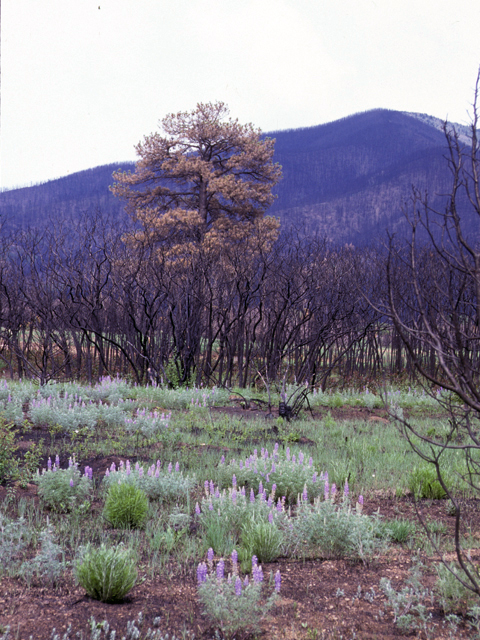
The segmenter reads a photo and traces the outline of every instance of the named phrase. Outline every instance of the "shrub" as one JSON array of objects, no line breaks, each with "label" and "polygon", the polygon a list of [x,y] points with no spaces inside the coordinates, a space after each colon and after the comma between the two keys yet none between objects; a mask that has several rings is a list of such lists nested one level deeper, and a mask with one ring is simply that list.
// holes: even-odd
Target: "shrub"
[{"label": "shrub", "polygon": [[247,499],[245,487],[238,490],[234,487],[221,491],[211,482],[205,481],[205,495],[200,505],[196,505],[196,514],[203,528],[206,541],[219,554],[229,553],[241,541],[243,525],[253,519],[257,522],[273,523],[282,531],[287,525],[288,518],[284,508],[284,500],[278,500],[276,506],[274,500],[275,490],[267,497],[266,491],[261,487],[261,491],[255,496],[252,488]]},{"label": "shrub", "polygon": [[15,521],[10,520],[0,513],[0,574],[3,573],[14,575],[22,560],[28,544],[28,529],[24,519],[21,518]]},{"label": "shrub", "polygon": [[51,525],[47,525],[47,528],[40,534],[41,547],[39,553],[32,559],[23,562],[19,569],[19,575],[30,585],[34,575],[42,581],[42,585],[46,584],[53,586],[64,571],[65,565],[58,557],[63,555],[62,548],[55,543]]},{"label": "shrub", "polygon": [[276,601],[280,587],[281,577],[278,571],[275,576],[275,586],[270,596],[262,603],[263,572],[255,557],[252,558],[252,572],[253,580],[249,581],[248,576],[243,580],[239,576],[236,551],[232,551],[232,573],[226,578],[224,574],[225,569],[223,558],[218,561],[214,573],[213,560],[213,550],[209,549],[207,563],[200,563],[197,569],[198,595],[205,613],[226,637],[233,637],[240,632],[247,633],[253,633],[258,632],[260,622],[269,611]]},{"label": "shrub", "polygon": [[344,497],[343,501],[339,505],[335,504],[331,498],[321,501],[318,497],[311,506],[306,500],[300,503],[297,510],[297,517],[292,520],[291,537],[291,546],[295,552],[323,557],[346,558],[353,560],[367,561],[378,548],[379,523],[378,518],[362,514],[360,501],[355,509],[351,508],[348,498]]},{"label": "shrub", "polygon": [[89,545],[84,549],[75,566],[75,575],[78,582],[92,598],[105,602],[113,602],[121,600],[132,590],[137,578],[136,559],[133,553],[121,545],[109,548],[103,544],[97,549]]},{"label": "shrub", "polygon": [[126,483],[112,484],[108,491],[104,506],[103,515],[106,520],[115,528],[139,528],[144,524],[148,510],[148,498],[143,490],[134,485]]},{"label": "shrub", "polygon": [[279,446],[277,442],[271,455],[266,449],[262,448],[260,457],[256,448],[252,455],[243,461],[232,460],[229,464],[225,464],[223,457],[218,470],[219,483],[221,487],[227,487],[232,485],[232,479],[234,475],[239,486],[245,486],[258,492],[261,484],[268,494],[274,484],[276,487],[276,496],[285,496],[287,504],[294,504],[299,494],[303,492],[305,485],[311,500],[323,492],[323,483],[326,478],[323,474],[319,475],[313,466],[312,457],[307,461],[305,456],[301,451],[292,455],[288,446],[283,457],[279,452]]},{"label": "shrub", "polygon": [[184,476],[177,463],[174,468],[171,462],[166,469],[161,469],[161,464],[158,459],[156,465],[151,465],[145,472],[145,466],[137,462],[133,468],[128,459],[124,464],[121,460],[118,471],[114,462],[106,472],[102,483],[107,488],[119,482],[126,484],[131,484],[143,490],[150,499],[167,502],[187,499],[189,493],[195,484],[195,476]]},{"label": "shrub", "polygon": [[60,464],[58,455],[53,465],[49,457],[48,468],[43,470],[41,475],[38,471],[35,480],[38,484],[38,493],[46,505],[51,509],[58,512],[66,512],[78,509],[85,511],[90,508],[90,500],[92,489],[92,470],[86,466],[83,476],[78,468],[78,463],[72,458],[69,459],[69,467],[64,470],[60,468]]},{"label": "shrub", "polygon": [[416,525],[412,521],[404,519],[397,518],[392,520],[381,523],[380,531],[381,535],[397,543],[404,543],[416,533]]}]

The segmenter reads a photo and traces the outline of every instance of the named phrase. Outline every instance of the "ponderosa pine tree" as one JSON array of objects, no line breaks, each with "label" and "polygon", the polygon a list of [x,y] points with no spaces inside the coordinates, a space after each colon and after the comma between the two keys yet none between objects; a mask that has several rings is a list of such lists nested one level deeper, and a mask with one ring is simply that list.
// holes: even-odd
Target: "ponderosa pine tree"
[{"label": "ponderosa pine tree", "polygon": [[135,147],[140,158],[134,173],[118,172],[113,174],[115,182],[111,189],[115,195],[126,200],[126,209],[137,224],[135,238],[160,244],[174,253],[191,250],[196,246],[211,247],[221,244],[227,239],[234,241],[248,237],[254,228],[272,241],[276,238],[279,224],[275,218],[264,218],[265,211],[273,201],[272,189],[281,177],[281,167],[273,162],[274,140],[261,137],[261,132],[250,124],[242,125],[228,117],[229,111],[223,102],[199,104],[194,111],[168,115],[160,122],[164,133],[153,133]]}]

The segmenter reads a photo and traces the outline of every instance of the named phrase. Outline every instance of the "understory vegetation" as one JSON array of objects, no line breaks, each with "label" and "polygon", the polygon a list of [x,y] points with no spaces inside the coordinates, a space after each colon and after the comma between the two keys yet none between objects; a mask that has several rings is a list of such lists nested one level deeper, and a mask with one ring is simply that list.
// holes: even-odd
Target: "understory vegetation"
[{"label": "understory vegetation", "polygon": [[[465,571],[454,561],[442,566],[438,552],[451,555],[456,547],[442,522],[427,520],[424,527],[414,519],[387,517],[371,507],[377,495],[400,501],[408,496],[441,503],[445,516],[456,509],[438,481],[435,467],[414,454],[402,431],[402,420],[376,416],[407,412],[417,432],[441,442],[448,432],[448,413],[440,414],[435,399],[409,387],[316,390],[308,394],[309,404],[294,422],[260,413],[222,412],[218,408],[239,405],[231,390],[137,386],[123,379],[105,377],[96,386],[58,382],[39,387],[29,382],[3,382],[1,389],[6,399],[1,415],[0,479],[7,491],[0,509],[0,579],[15,579],[28,589],[42,584],[53,591],[73,580],[92,598],[121,605],[133,587],[142,590],[142,581],[164,575],[173,564],[186,578],[198,582],[198,599],[212,637],[238,638],[260,632],[265,617],[274,618],[282,596],[282,574],[274,565],[280,558],[297,564],[310,560],[347,560],[365,568],[396,547],[407,549],[415,560],[409,580],[395,587],[386,575],[375,587],[379,616],[391,615],[398,629],[421,632],[425,637],[470,637],[480,625],[479,597],[457,580]],[[465,503],[477,498],[475,488],[465,481],[465,458],[450,448],[440,461],[449,493]],[[466,513],[461,532],[461,545],[473,554],[480,545]],[[364,418],[334,419],[332,410],[364,409]],[[15,497],[17,488],[37,486],[38,500]],[[251,395],[278,405],[282,398],[265,390]],[[147,633],[125,637],[166,638],[158,625]],[[95,472],[85,461],[113,460]],[[434,587],[425,587],[421,581],[426,571],[435,576]],[[28,451],[18,451],[20,440],[30,441]],[[3,627],[1,638],[14,638],[13,631]],[[195,632],[186,625],[183,637],[193,637]],[[432,606],[443,614],[433,621]],[[419,438],[416,447],[430,447]],[[9,408],[10,404],[20,408],[15,415]]]}]

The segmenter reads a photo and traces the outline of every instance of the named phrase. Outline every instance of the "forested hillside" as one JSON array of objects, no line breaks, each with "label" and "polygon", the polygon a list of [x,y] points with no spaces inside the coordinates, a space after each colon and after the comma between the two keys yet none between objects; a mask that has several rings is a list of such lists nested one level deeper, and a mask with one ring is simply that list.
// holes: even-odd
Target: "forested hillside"
[{"label": "forested hillside", "polygon": [[[451,178],[445,158],[447,150],[444,134],[430,121],[396,111],[374,110],[323,125],[302,129],[274,132],[267,135],[276,139],[275,160],[282,165],[283,178],[276,188],[277,199],[268,212],[281,218],[284,227],[291,223],[307,231],[315,230],[333,242],[363,244],[388,229],[403,235],[407,229],[402,210],[409,205],[413,185],[423,192],[428,191],[431,204],[443,210],[446,198],[440,195],[451,191]],[[134,164],[126,162],[97,167],[39,185],[0,193],[0,215],[9,225],[18,226],[38,223],[58,216],[77,217],[82,213],[98,211],[115,216],[124,216],[123,203],[111,195],[109,188],[113,181],[112,172],[120,167],[125,170],[134,169]]]}]

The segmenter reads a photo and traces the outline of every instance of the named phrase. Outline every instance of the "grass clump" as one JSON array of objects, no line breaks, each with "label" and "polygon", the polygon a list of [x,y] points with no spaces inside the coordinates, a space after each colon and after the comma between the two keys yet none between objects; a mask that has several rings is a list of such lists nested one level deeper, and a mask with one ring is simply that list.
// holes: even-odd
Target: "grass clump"
[{"label": "grass clump", "polygon": [[122,529],[131,528],[141,528],[145,522],[148,510],[148,498],[143,490],[134,485],[126,483],[112,484],[108,491],[106,498],[103,512],[103,516],[110,524],[114,528]]},{"label": "grass clump", "polygon": [[104,544],[97,548],[89,545],[84,549],[75,567],[75,575],[78,582],[91,598],[105,602],[114,602],[122,600],[131,590],[135,584],[137,578],[136,559],[133,553],[121,545],[109,548]]},{"label": "grass clump", "polygon": [[[437,500],[446,498],[446,493],[439,481],[434,466],[425,466],[416,467],[411,473],[409,478],[408,487],[411,493],[413,493],[416,499],[433,499]],[[447,480],[444,476],[444,482]]]}]

